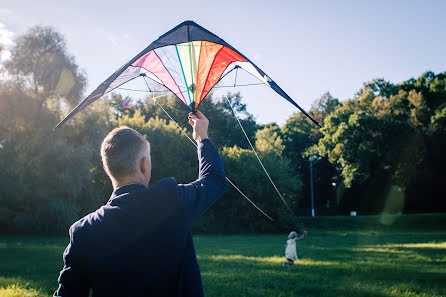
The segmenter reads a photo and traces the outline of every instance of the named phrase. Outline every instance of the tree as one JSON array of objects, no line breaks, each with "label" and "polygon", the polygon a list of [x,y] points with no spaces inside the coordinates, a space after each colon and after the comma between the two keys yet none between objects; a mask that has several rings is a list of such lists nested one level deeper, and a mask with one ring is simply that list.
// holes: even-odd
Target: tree
[{"label": "tree", "polygon": [[2,171],[0,178],[0,184],[4,190],[0,194],[0,210],[5,216],[1,217],[0,227],[3,231],[38,232],[52,233],[66,231],[66,228],[78,218],[81,212],[80,204],[82,199],[87,198],[80,194],[90,179],[91,158],[94,152],[88,143],[71,144],[66,138],[54,135],[51,131],[55,120],[55,115],[45,110],[41,110],[38,102],[20,89],[4,87],[0,88],[0,138],[1,142],[0,157],[0,164]]},{"label": "tree", "polygon": [[5,63],[5,68],[8,74],[14,77],[17,84],[29,90],[30,94],[41,104],[55,104],[59,106],[59,100],[64,99],[71,106],[75,105],[82,98],[86,83],[86,79],[85,75],[76,64],[74,58],[67,53],[65,40],[63,36],[50,27],[34,26],[27,33],[18,37],[15,45],[11,51],[11,59]]},{"label": "tree", "polygon": [[[391,189],[397,187],[405,193],[406,200],[405,209],[430,209],[420,204],[422,192],[429,193],[429,199],[435,200],[437,195],[431,191],[439,186],[441,180],[446,180],[443,170],[437,165],[439,160],[444,160],[443,154],[435,153],[437,147],[445,147],[444,137],[432,132],[438,129],[437,120],[441,122],[442,112],[441,98],[446,99],[445,75],[427,72],[418,79],[411,79],[398,85],[394,85],[381,79],[366,83],[356,98],[346,102],[326,119],[322,131],[324,137],[320,139],[317,149],[340,170],[344,183],[349,187],[362,187],[362,195],[356,196],[365,211],[377,212],[382,209]],[[434,163],[429,161],[432,155],[436,155]]]},{"label": "tree", "polygon": [[311,113],[313,117],[321,123],[323,123],[325,119],[329,114],[333,113],[336,109],[338,107],[341,105],[339,100],[338,99],[333,97],[329,92],[325,92],[321,97],[314,101],[310,110]]},{"label": "tree", "polygon": [[257,130],[255,137],[256,141],[255,142],[255,147],[259,153],[272,153],[281,156],[285,147],[282,140],[280,128],[276,125],[266,125],[263,129]]},{"label": "tree", "polygon": [[78,116],[54,133],[51,131],[60,118],[60,107],[76,104],[82,96],[85,85],[85,77],[76,64],[73,57],[68,55],[63,37],[51,28],[34,27],[26,34],[19,37],[13,50],[11,59],[5,63],[6,79],[0,86],[0,162],[2,169],[0,183],[6,190],[0,194],[1,205],[0,212],[6,215],[1,218],[0,229],[11,231],[56,233],[65,232],[69,225],[82,215],[103,203],[98,198],[98,188],[90,186],[96,175],[94,168],[98,166],[98,143],[111,123],[103,104],[99,103]]},{"label": "tree", "polygon": [[[310,208],[310,189],[309,162],[308,158],[317,149],[315,146],[323,135],[320,129],[302,113],[300,112],[293,114],[282,128],[282,132],[285,146],[284,155],[292,160],[292,164],[297,168],[304,184],[303,189],[304,196],[308,198],[302,200],[301,207]],[[322,205],[327,206],[327,200],[331,201],[331,205],[335,205],[336,197],[336,193],[332,185],[333,181],[338,180],[338,173],[335,167],[325,158],[316,163],[313,172],[313,178],[315,205],[319,209]],[[310,115],[323,125],[326,118],[341,106],[340,101],[327,92],[313,102],[312,107],[309,111]]]},{"label": "tree", "polygon": [[[302,159],[302,155],[311,147],[316,144],[322,136],[320,129],[301,112],[297,112],[290,117],[282,128],[282,132],[284,136],[285,146],[286,144],[285,154],[293,160],[299,163]],[[313,102],[312,107],[309,111],[309,114],[319,122],[323,124],[326,117],[333,113],[340,104],[339,100],[331,96],[332,95],[328,92]]]}]

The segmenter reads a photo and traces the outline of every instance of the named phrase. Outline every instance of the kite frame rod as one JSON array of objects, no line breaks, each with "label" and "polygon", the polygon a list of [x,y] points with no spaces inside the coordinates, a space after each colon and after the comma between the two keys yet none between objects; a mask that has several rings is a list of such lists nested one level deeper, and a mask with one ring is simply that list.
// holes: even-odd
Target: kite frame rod
[{"label": "kite frame rod", "polygon": [[[259,83],[241,84],[235,86],[231,85],[229,85],[215,86],[214,89],[225,88],[243,87],[261,85],[266,85],[266,84],[262,82],[263,83]],[[118,87],[117,89],[127,91],[139,92],[148,93],[162,93],[164,92],[169,93],[173,93],[169,90],[161,91],[150,91],[138,89],[134,89]],[[182,91],[182,93],[188,92],[186,91]]]}]

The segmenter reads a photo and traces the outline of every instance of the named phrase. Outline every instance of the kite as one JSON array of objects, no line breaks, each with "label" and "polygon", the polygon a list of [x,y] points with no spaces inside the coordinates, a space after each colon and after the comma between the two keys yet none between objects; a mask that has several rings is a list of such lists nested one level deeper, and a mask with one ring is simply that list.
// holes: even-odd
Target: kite
[{"label": "kite", "polygon": [[271,88],[281,96],[295,106],[317,125],[320,127],[319,123],[310,116],[267,75],[251,61],[225,41],[209,31],[192,21],[185,21],[160,37],[114,73],[101,84],[86,98],[77,105],[54,129],[58,128],[69,119],[99,98],[126,83],[138,77],[148,78],[153,82],[171,92],[185,104],[192,112],[196,111],[201,103],[217,83],[234,69],[243,69]]}]

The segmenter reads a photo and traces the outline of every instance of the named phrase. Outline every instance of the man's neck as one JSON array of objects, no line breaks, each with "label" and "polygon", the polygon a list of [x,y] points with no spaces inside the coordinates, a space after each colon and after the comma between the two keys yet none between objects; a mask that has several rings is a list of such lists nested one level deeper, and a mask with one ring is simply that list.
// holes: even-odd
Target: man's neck
[{"label": "man's neck", "polygon": [[148,185],[144,183],[146,182],[136,178],[124,178],[124,179],[117,181],[119,180],[112,180],[113,188],[115,190],[120,187],[125,185],[132,184],[140,184],[146,186]]}]

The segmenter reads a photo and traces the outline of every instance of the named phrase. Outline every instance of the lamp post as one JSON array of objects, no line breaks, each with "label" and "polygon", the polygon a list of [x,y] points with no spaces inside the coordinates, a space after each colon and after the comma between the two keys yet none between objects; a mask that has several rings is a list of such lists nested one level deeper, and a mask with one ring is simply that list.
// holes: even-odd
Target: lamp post
[{"label": "lamp post", "polygon": [[311,213],[313,218],[315,217],[314,206],[314,199],[313,180],[313,164],[320,160],[322,158],[317,156],[318,152],[314,150],[313,155],[312,154],[309,158],[310,164],[310,182],[311,200]]}]

